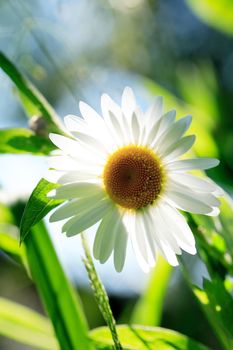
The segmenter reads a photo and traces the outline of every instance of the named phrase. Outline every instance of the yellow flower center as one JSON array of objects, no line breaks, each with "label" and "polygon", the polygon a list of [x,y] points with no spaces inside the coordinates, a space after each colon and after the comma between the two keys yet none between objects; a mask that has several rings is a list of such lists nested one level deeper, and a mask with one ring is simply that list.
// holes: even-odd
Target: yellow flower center
[{"label": "yellow flower center", "polygon": [[161,191],[164,178],[163,171],[160,162],[153,151],[145,147],[132,145],[128,145],[119,149],[109,157],[105,166],[103,174],[103,180],[106,191],[113,201],[123,207],[129,209],[139,209],[153,203]]}]

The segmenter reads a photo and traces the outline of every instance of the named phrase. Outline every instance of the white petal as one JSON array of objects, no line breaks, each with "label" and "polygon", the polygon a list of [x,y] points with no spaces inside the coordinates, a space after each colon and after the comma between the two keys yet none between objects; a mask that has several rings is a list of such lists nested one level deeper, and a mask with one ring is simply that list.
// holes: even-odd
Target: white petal
[{"label": "white petal", "polygon": [[94,194],[90,196],[79,199],[75,199],[68,202],[59,207],[50,217],[49,222],[54,222],[62,220],[73,216],[77,216],[81,215],[85,212],[90,210],[96,206],[98,201],[101,201],[104,197],[104,193],[97,193],[99,194]]},{"label": "white petal", "polygon": [[50,133],[49,136],[49,137],[54,144],[65,153],[68,154],[73,155],[77,155],[79,150],[78,143],[74,140],[70,138],[57,134]]},{"label": "white petal", "polygon": [[91,147],[91,141],[96,141],[93,139],[90,138],[92,137],[87,136],[89,143],[88,147],[86,147],[77,140],[73,140],[63,136],[55,134],[50,134],[50,138],[54,144],[58,146],[65,154],[69,155],[74,158],[80,163],[89,163],[93,165],[103,165],[106,157],[107,151],[102,150],[100,149],[101,145],[96,143],[94,148],[94,146]]},{"label": "white petal", "polygon": [[98,127],[104,126],[104,122],[102,117],[91,107],[89,105],[82,101],[80,101],[79,106],[80,111],[84,119],[88,124],[91,127]]},{"label": "white petal", "polygon": [[167,227],[164,228],[159,218],[157,222],[157,215],[152,211],[154,210],[150,210],[147,215],[148,219],[147,223],[149,223],[150,230],[153,232],[153,237],[160,252],[170,265],[175,266],[179,265],[176,255],[174,251],[165,239],[162,234],[163,230]]},{"label": "white petal", "polygon": [[163,240],[175,253],[176,254],[180,255],[181,253],[180,247],[179,246],[173,236],[170,232],[168,228],[167,221],[167,217],[164,217],[163,214],[161,202],[159,203],[161,204],[157,204],[156,210],[154,210],[154,219],[155,225],[157,222],[157,224],[160,228],[159,233],[160,239],[163,243]]},{"label": "white petal", "polygon": [[162,96],[157,96],[155,99],[154,103],[152,104],[146,112],[145,115],[145,120],[148,126],[150,125],[154,125],[155,122],[161,117],[163,109],[163,100]]},{"label": "white petal", "polygon": [[79,182],[77,183],[73,183],[65,185],[63,185],[53,190],[47,194],[47,197],[51,198],[62,199],[66,199],[79,198],[92,195],[103,192],[103,189],[98,185],[90,183],[84,182]]},{"label": "white petal", "polygon": [[133,92],[131,88],[127,87],[126,87],[123,92],[122,97],[122,109],[124,114],[126,118],[127,119],[131,119],[131,117],[136,107],[136,100]]},{"label": "white petal", "polygon": [[79,182],[99,182],[99,179],[92,173],[91,172],[89,173],[85,171],[80,171],[80,170],[78,171],[70,171],[65,173],[57,172],[55,173],[59,174],[59,178],[57,175],[57,183],[62,185],[70,183]]},{"label": "white petal", "polygon": [[101,97],[101,106],[103,115],[109,131],[115,140],[117,146],[124,144],[124,132],[122,126],[122,113],[120,108],[107,94],[103,94]]},{"label": "white petal", "polygon": [[198,158],[196,159],[188,159],[177,161],[172,162],[166,165],[167,169],[171,171],[180,171],[180,172],[197,169],[207,169],[215,167],[219,164],[219,160],[212,158]]},{"label": "white petal", "polygon": [[134,143],[137,144],[139,143],[140,135],[140,124],[139,122],[141,113],[142,112],[138,109],[133,112],[132,117],[131,123],[132,133]]},{"label": "white petal", "polygon": [[168,128],[159,138],[156,142],[157,143],[152,143],[152,148],[154,145],[155,150],[156,150],[161,154],[171,145],[178,141],[187,130],[189,127],[192,120],[192,119],[191,115],[186,117],[179,120]]},{"label": "white petal", "polygon": [[165,163],[173,160],[177,158],[185,153],[192,147],[194,143],[196,138],[195,135],[190,135],[180,139],[180,140],[165,148],[161,154]]},{"label": "white petal", "polygon": [[117,209],[115,207],[111,212],[107,213],[101,222],[97,231],[95,238],[94,244],[93,251],[95,258],[99,260],[102,264],[103,263],[108,259],[112,252],[114,247],[115,241],[118,237],[117,236],[118,228],[120,224],[121,218]]},{"label": "white petal", "polygon": [[211,212],[212,211],[212,207],[205,204],[191,195],[186,193],[182,193],[177,191],[169,191],[166,195],[165,200],[169,199],[168,200],[168,202],[172,202],[172,205],[179,209],[190,212],[198,214],[207,214]]},{"label": "white petal", "polygon": [[93,153],[97,153],[97,157],[100,154],[103,159],[108,153],[108,149],[104,143],[104,141],[103,143],[104,137],[101,142],[98,138],[97,138],[89,134],[80,132],[73,132],[73,135],[76,137],[77,141],[81,141],[83,146],[87,149],[88,149]]},{"label": "white petal", "polygon": [[165,203],[163,203],[160,207],[161,212],[168,225],[169,229],[170,232],[176,240],[180,247],[187,252],[191,254],[195,254],[196,253],[195,242],[194,237],[187,223],[182,215],[174,208]]},{"label": "white petal", "polygon": [[142,256],[149,268],[155,266],[156,258],[155,250],[155,246],[151,244],[151,237],[148,236],[150,235],[147,235],[145,226],[143,218],[146,216],[139,212],[136,216],[136,223],[135,227],[136,229],[136,235],[138,243],[141,253]]},{"label": "white petal", "polygon": [[51,168],[53,168],[57,170],[62,171],[77,170],[78,168],[78,164],[75,159],[72,158],[68,156],[62,156],[58,155],[60,156],[55,156],[49,157],[48,161],[50,169]]},{"label": "white petal", "polygon": [[169,127],[174,123],[176,115],[176,110],[170,110],[170,111],[164,114],[161,118],[159,124],[159,128],[157,136],[158,137],[168,130]]},{"label": "white petal", "polygon": [[83,231],[92,226],[103,218],[108,212],[108,211],[112,210],[112,205],[110,201],[104,200],[105,201],[98,202],[96,203],[96,207],[92,208],[89,210],[85,212],[80,215],[74,217],[66,222],[62,229],[63,233],[64,231],[68,237],[75,235]]},{"label": "white petal", "polygon": [[70,132],[75,131],[79,131],[84,130],[89,127],[88,126],[88,125],[85,121],[85,120],[77,116],[73,115],[68,115],[64,117],[64,122],[66,127]]},{"label": "white petal", "polygon": [[176,173],[171,173],[170,176],[172,180],[176,183],[181,184],[179,185],[190,187],[190,189],[195,190],[201,192],[212,192],[216,191],[217,187],[214,183],[211,183],[202,178],[200,178],[190,174]]},{"label": "white petal", "polygon": [[160,135],[168,129],[173,122],[175,118],[176,113],[175,110],[171,110],[165,114],[159,119],[155,119],[154,123],[150,125],[148,125],[147,130],[147,132],[143,140],[143,144],[150,146],[151,146],[152,142],[154,144]]},{"label": "white petal", "polygon": [[218,216],[220,213],[220,209],[216,207],[212,208],[212,211],[206,215],[210,216]]},{"label": "white petal", "polygon": [[144,249],[145,247],[145,242],[144,237],[142,233],[138,227],[136,221],[137,223],[137,216],[136,214],[126,213],[124,219],[125,225],[129,234],[130,239],[132,244],[133,250],[135,254],[137,261],[142,270],[147,273],[147,271],[148,273],[150,268],[144,256],[146,253]]},{"label": "white petal", "polygon": [[122,221],[120,221],[116,235],[117,239],[115,240],[114,253],[114,265],[117,272],[121,272],[123,268],[125,260],[126,255],[127,243],[128,239],[128,235],[125,227]]},{"label": "white petal", "polygon": [[47,171],[43,176],[43,178],[50,182],[55,183],[57,183],[59,179],[59,177],[60,179],[63,173],[64,175],[64,172],[62,172],[54,170],[47,170]]}]

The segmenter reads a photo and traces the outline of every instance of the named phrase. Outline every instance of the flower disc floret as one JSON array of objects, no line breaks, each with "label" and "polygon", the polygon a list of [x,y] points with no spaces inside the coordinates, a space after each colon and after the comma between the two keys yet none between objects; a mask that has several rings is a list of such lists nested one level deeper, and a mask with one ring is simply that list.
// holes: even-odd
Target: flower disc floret
[{"label": "flower disc floret", "polygon": [[153,203],[161,192],[163,180],[163,173],[161,165],[158,159],[153,151],[147,148],[134,145],[130,145],[121,148],[114,152],[109,158],[104,168],[103,179],[106,191],[112,200],[119,205],[128,209],[139,209]]}]

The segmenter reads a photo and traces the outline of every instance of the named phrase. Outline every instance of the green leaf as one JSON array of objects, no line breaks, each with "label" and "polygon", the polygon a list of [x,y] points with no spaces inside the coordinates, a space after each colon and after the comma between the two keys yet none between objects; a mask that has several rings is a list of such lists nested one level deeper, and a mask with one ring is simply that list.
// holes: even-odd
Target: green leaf
[{"label": "green leaf", "polygon": [[31,130],[27,129],[19,128],[15,128],[11,129],[0,129],[0,153],[21,154],[28,154],[45,155],[50,153],[54,148],[53,144],[46,138],[34,134]]},{"label": "green leaf", "polygon": [[48,319],[35,312],[24,306],[22,306],[16,303],[0,297],[0,335],[7,337],[23,344],[32,346],[38,349],[45,350],[58,350],[59,348],[58,344],[54,335],[53,330],[50,323]]},{"label": "green leaf", "polygon": [[204,285],[202,290],[194,286],[193,290],[201,305],[211,325],[212,325],[223,344],[226,350],[233,350],[233,299],[231,295],[227,290],[222,280],[218,279],[211,280],[213,281],[204,280]]},{"label": "green leaf", "polygon": [[[207,350],[208,348],[201,344],[194,341],[186,336],[174,331],[162,328],[156,327],[130,326],[128,325],[119,325],[117,329],[123,349],[132,350],[200,350]],[[99,348],[104,349],[113,349],[109,346],[113,345],[111,337],[111,333],[107,327],[103,327],[92,330],[89,334]]]},{"label": "green leaf", "polygon": [[209,0],[186,0],[187,3],[196,15],[202,19],[206,23],[215,28],[228,34],[233,35],[233,4],[232,0],[221,0],[217,1]]},{"label": "green leaf", "polygon": [[155,326],[159,325],[161,317],[164,298],[170,277],[171,272],[173,268],[160,256],[157,263],[153,271],[146,289],[136,304],[132,314],[131,323],[151,326]]},{"label": "green leaf", "polygon": [[24,211],[20,225],[20,242],[22,242],[29,233],[31,228],[50,212],[54,208],[64,201],[62,200],[58,200],[52,199],[47,197],[48,192],[57,187],[59,185],[51,183],[46,180],[42,178],[37,185],[33,191],[28,201]]},{"label": "green leaf", "polygon": [[31,274],[46,309],[53,325],[61,350],[72,350],[81,349],[90,350],[91,348],[90,341],[88,337],[86,320],[80,303],[76,297],[72,288],[66,277],[58,259],[46,229],[42,221],[41,221],[31,229],[31,233],[25,240],[28,262],[30,268]]},{"label": "green leaf", "polygon": [[[15,84],[19,91],[20,95],[23,99],[24,107],[28,103],[30,112],[30,116],[32,116],[31,113],[37,111],[38,116],[42,116],[47,122],[47,127],[48,131],[53,132],[57,132],[62,133],[62,127],[58,118],[54,110],[41,93],[37,90],[35,86],[31,83],[22,75],[11,61],[0,51],[0,66],[3,70]],[[35,107],[32,110],[32,104]]]},{"label": "green leaf", "polygon": [[226,196],[221,198],[220,214],[217,218],[201,215],[196,215],[192,214],[192,219],[194,220],[195,224],[193,228],[193,232],[195,233],[197,242],[199,247],[199,251],[206,264],[210,274],[213,277],[220,272],[216,268],[216,264],[222,265],[229,273],[233,274],[233,209],[232,200]]}]

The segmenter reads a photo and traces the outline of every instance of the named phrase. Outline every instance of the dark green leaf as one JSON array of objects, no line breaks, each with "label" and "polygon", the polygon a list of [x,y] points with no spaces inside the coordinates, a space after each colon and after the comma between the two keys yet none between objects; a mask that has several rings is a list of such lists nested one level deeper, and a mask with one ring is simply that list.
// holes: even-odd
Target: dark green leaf
[{"label": "dark green leaf", "polygon": [[53,145],[47,138],[35,135],[32,131],[28,129],[18,128],[12,129],[0,129],[0,153],[21,154],[30,154],[43,155],[48,154],[54,149]]},{"label": "dark green leaf", "polygon": [[20,226],[20,242],[22,242],[28,234],[31,228],[50,212],[54,208],[64,201],[62,200],[58,200],[52,199],[47,197],[48,192],[59,186],[49,182],[44,179],[41,179],[33,191],[28,201],[23,214]]},{"label": "dark green leaf", "polygon": [[[62,133],[62,128],[60,124],[59,120],[55,112],[51,106],[46,100],[42,94],[22,75],[11,61],[0,51],[0,66],[9,77],[15,84],[20,93],[20,94],[24,101],[25,106],[27,99],[30,106],[30,111],[37,111],[38,115],[43,117],[47,122],[47,127],[48,131],[53,132],[57,132]],[[32,110],[32,104],[35,107]]]},{"label": "dark green leaf", "polygon": [[91,348],[90,341],[88,337],[86,320],[83,313],[81,305],[76,297],[72,288],[66,277],[58,259],[46,229],[42,221],[41,221],[31,229],[31,234],[25,239],[25,243],[27,254],[29,268],[33,279],[50,318],[62,350],[76,350],[80,349],[90,350]]},{"label": "dark green leaf", "polygon": [[[166,329],[155,327],[131,326],[125,325],[117,326],[117,331],[119,335],[120,339],[122,345],[124,350],[182,350],[207,350],[208,348],[201,344],[194,341],[186,336],[174,331]],[[91,338],[94,340],[98,348],[105,349],[110,349],[113,344],[110,331],[107,327],[103,327],[92,330],[90,333]]]},{"label": "dark green leaf", "polygon": [[227,290],[222,280],[216,279],[211,281],[207,280],[204,281],[203,291],[197,287],[193,287],[194,292],[198,299],[207,317],[224,345],[225,349],[229,350],[233,350],[233,299],[231,295]]}]

